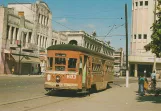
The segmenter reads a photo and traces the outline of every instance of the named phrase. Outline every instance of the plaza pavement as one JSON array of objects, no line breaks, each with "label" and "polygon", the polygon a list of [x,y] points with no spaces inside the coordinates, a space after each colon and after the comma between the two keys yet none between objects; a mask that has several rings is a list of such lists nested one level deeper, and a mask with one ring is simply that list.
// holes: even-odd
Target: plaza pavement
[{"label": "plaza pavement", "polygon": [[[128,88],[125,87],[125,85],[118,85],[118,87],[111,88],[104,91],[102,91],[98,93],[90,94],[92,95],[85,98],[84,98],[75,103],[72,103],[75,105],[72,107],[67,106],[69,105],[65,105],[62,107],[62,111],[161,111],[161,93],[160,95],[156,97],[154,95],[142,96],[137,95],[138,85],[137,83],[130,83]],[[161,82],[157,82],[158,85],[156,86],[161,87]]]},{"label": "plaza pavement", "polygon": [[[80,101],[73,101],[73,104],[71,101],[72,106],[68,104],[64,104],[61,109],[63,111],[104,111],[161,111],[161,92],[160,93],[159,97],[158,95],[157,97],[152,94],[151,94],[144,96],[139,96],[137,93],[138,87],[138,83],[130,83],[130,80],[129,83],[129,87],[127,88],[126,89],[125,84],[121,85],[113,84],[109,85],[112,87],[106,90],[96,93],[91,94],[91,96],[88,96],[78,100]],[[35,77],[42,76],[42,75],[21,75],[18,77]],[[156,86],[161,88],[161,80],[158,80],[157,84],[158,85]],[[0,75],[1,76],[10,76],[15,77],[19,75]],[[123,79],[125,79],[125,77],[120,77]],[[115,85],[117,85],[117,87],[113,87]],[[138,78],[133,78],[136,79]]]}]

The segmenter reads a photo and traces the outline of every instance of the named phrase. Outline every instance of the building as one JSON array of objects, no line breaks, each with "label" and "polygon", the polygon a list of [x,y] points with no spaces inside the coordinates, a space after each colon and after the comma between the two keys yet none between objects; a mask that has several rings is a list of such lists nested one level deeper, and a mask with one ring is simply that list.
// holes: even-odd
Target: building
[{"label": "building", "polygon": [[51,45],[64,44],[68,44],[68,39],[67,35],[64,34],[60,32],[53,30],[52,36],[52,40],[51,43],[52,41]]},{"label": "building", "polygon": [[10,3],[7,7],[1,6],[0,9],[0,22],[3,24],[0,24],[0,63],[2,64],[0,67],[0,74],[12,74],[10,73],[17,74],[34,74],[38,73],[41,68],[41,72],[45,72],[46,60],[46,48],[49,46],[59,44],[70,44],[77,45],[88,48],[91,50],[104,54],[108,55],[113,57],[114,49],[107,43],[100,40],[95,37],[90,35],[83,31],[61,31],[59,32],[52,30],[52,14],[48,6],[45,2],[39,1],[35,2],[37,3]]},{"label": "building", "polygon": [[123,48],[120,48],[114,52],[114,70],[116,73],[120,73],[121,77],[122,75],[122,71],[123,73],[122,69],[123,71],[124,57],[124,53]]},{"label": "building", "polygon": [[63,34],[67,35],[68,39],[68,43],[71,44],[81,46],[97,52],[111,56],[113,56],[114,52],[114,50],[109,44],[104,42],[100,40],[95,37],[88,34],[84,31],[61,31],[61,33],[65,33]]},{"label": "building", "polygon": [[[155,18],[156,17],[154,13],[155,11],[155,6],[156,0],[132,0],[132,21],[131,40],[131,48],[130,57],[129,55],[130,76],[134,76],[136,77],[144,72],[145,69],[146,71],[147,76],[150,76],[150,72],[151,74],[152,70],[156,70],[158,74],[160,73],[161,69],[161,59],[159,58],[155,58],[155,55],[150,52],[151,51],[146,52],[145,48],[143,47],[151,41],[151,37],[152,31],[151,27],[154,22]],[[154,63],[156,60],[156,66]]]},{"label": "building", "polygon": [[[52,33],[52,14],[47,4],[44,2],[37,1],[37,2],[32,4],[30,3],[12,3],[8,4],[8,7],[5,7],[1,6],[0,9],[0,20],[2,24],[0,24],[0,49],[1,53],[0,58],[0,63],[2,64],[0,67],[0,74],[10,74],[12,73],[12,69],[14,69],[14,73],[16,74],[20,72],[20,74],[22,69],[24,75],[25,74],[37,73],[39,70],[40,63],[39,58],[39,52],[41,51],[45,51],[46,47],[50,46],[51,45]],[[21,45],[21,48],[16,45]],[[20,64],[19,66],[19,62],[20,60]]]},{"label": "building", "polygon": [[[51,45],[64,44],[68,44],[68,37],[64,34],[60,32],[53,30],[52,33]],[[47,53],[46,51],[40,51],[39,56],[41,61],[40,65],[41,67],[41,72],[44,73],[46,69],[47,55],[46,57]]]}]

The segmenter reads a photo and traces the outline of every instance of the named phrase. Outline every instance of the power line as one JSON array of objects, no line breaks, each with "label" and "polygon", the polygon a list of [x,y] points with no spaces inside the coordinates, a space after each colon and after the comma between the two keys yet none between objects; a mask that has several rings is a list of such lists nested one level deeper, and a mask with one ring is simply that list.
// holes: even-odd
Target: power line
[{"label": "power line", "polygon": [[55,18],[63,18],[76,19],[124,19],[122,17],[120,18],[112,18],[104,17],[100,18],[92,17],[87,18],[89,17],[69,17],[63,16],[65,17],[52,17]]},{"label": "power line", "polygon": [[[58,22],[52,19],[49,19],[60,25],[66,28],[74,31],[74,30],[66,26],[65,25]],[[33,12],[35,13],[36,11],[33,10],[26,6],[22,4],[19,4],[27,8]],[[15,2],[19,3],[21,3],[17,1],[15,0],[14,0]]]},{"label": "power line", "polygon": [[[70,17],[68,18],[78,19],[124,19],[122,17],[120,18],[80,18],[74,17]],[[74,31],[75,30],[63,24],[52,19],[49,19],[56,23],[70,30]],[[109,31],[105,37],[106,37],[110,34],[114,27],[115,26],[117,25],[113,25],[113,26],[110,31]],[[27,8],[33,12],[37,12],[33,10],[26,6],[22,4],[19,4]],[[54,17],[57,18],[66,18],[68,17]],[[119,26],[114,29],[120,28],[118,27],[125,25],[123,24]],[[18,1],[14,0],[15,2],[20,3]],[[52,18],[54,18],[53,16]]]},{"label": "power line", "polygon": [[[109,31],[104,37],[103,40],[110,34],[116,25],[113,25],[111,29]],[[124,25],[125,24],[123,24],[119,25],[119,26],[114,29],[116,29]]]},{"label": "power line", "polygon": [[66,26],[65,25],[58,22],[54,20],[53,19],[54,22],[64,27],[73,31],[74,31],[74,30]]},{"label": "power line", "polygon": [[95,36],[97,37],[101,37],[99,38],[104,37],[102,38],[106,37],[110,37],[117,36],[124,37],[126,35],[120,34],[116,35],[112,35],[106,36],[107,35],[101,36]]}]

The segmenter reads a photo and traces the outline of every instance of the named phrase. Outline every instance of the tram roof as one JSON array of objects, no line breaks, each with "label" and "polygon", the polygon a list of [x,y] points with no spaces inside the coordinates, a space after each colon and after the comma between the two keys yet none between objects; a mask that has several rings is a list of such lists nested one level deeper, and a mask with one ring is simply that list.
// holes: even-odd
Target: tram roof
[{"label": "tram roof", "polygon": [[[53,45],[48,47],[47,50],[67,50],[78,51],[92,55],[100,56],[104,58],[106,58],[115,59],[111,57],[104,54],[99,53],[88,49],[80,46],[68,44],[60,44],[58,45]],[[113,49],[112,51],[114,51]]]}]

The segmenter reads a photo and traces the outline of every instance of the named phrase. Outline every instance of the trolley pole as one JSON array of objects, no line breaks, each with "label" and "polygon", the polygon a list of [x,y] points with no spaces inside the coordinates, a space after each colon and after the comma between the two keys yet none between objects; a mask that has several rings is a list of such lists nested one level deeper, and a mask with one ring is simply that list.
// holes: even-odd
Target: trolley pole
[{"label": "trolley pole", "polygon": [[125,31],[126,35],[126,87],[128,87],[129,83],[129,77],[128,64],[128,22],[127,9],[127,4],[125,4],[125,29],[126,33]]}]

